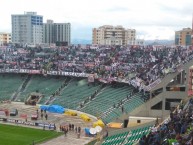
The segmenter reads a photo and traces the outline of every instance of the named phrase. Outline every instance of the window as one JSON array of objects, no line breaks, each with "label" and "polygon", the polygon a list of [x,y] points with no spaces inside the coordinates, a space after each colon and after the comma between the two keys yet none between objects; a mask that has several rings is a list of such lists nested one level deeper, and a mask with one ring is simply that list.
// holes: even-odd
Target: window
[{"label": "window", "polygon": [[141,123],[141,120],[137,120],[137,123]]},{"label": "window", "polygon": [[160,101],[160,102],[151,107],[151,109],[156,110],[161,110],[162,108],[162,101]]}]

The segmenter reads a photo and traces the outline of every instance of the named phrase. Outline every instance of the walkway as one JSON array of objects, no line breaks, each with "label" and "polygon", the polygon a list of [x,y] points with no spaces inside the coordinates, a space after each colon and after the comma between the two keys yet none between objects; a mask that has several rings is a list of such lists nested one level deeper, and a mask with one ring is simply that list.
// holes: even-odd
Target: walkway
[{"label": "walkway", "polygon": [[81,138],[77,138],[77,134],[76,136],[75,132],[69,132],[66,137],[63,135],[51,140],[41,144],[39,145],[84,145],[92,140],[93,140],[93,138],[87,137],[85,137],[83,133],[80,137]]}]

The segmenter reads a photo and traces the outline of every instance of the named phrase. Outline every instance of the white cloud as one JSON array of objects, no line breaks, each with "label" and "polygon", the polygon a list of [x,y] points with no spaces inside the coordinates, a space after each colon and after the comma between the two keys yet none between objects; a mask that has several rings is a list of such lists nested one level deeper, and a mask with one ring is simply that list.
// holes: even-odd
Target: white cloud
[{"label": "white cloud", "polygon": [[170,39],[174,37],[174,31],[180,29],[184,27],[191,27],[192,21],[192,10],[193,0],[171,0],[167,1],[163,0],[103,0],[69,0],[71,1],[63,0],[19,0],[15,1],[11,0],[7,0],[0,3],[1,4],[0,15],[1,20],[0,27],[0,31],[6,31],[11,32],[11,14],[21,14],[25,11],[35,11],[39,14],[44,16],[44,22],[47,19],[52,19],[56,22],[70,22],[72,26],[72,38],[79,38],[90,39],[92,38],[91,33],[92,28],[107,24],[116,25],[122,25],[129,28],[135,28],[140,35],[143,32],[145,39]]}]

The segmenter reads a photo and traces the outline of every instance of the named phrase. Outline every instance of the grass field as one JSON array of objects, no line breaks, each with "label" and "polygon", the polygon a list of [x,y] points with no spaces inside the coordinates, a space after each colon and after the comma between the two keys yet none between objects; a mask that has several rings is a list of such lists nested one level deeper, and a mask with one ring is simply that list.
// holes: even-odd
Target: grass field
[{"label": "grass field", "polygon": [[38,129],[29,128],[25,127],[21,127],[17,126],[9,125],[0,124],[0,145],[32,145],[32,144],[34,140],[35,144],[40,143],[45,141],[56,137],[61,135],[63,133],[58,133],[54,131],[46,131]]}]

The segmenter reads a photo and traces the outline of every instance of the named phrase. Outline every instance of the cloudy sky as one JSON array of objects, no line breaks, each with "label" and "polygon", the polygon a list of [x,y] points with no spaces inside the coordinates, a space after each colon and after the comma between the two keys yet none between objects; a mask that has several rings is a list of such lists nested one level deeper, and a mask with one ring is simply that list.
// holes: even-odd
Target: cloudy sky
[{"label": "cloudy sky", "polygon": [[102,25],[121,25],[127,28],[133,28],[137,30],[137,37],[150,40],[157,39],[174,39],[174,31],[181,29],[185,27],[192,27],[193,0],[5,0],[0,3],[0,19],[1,17],[0,26],[0,32],[11,32],[11,14],[22,14],[26,11],[36,11],[40,15],[44,15],[44,23],[47,19],[51,19],[57,22],[70,22],[72,29],[72,39],[85,39],[92,40],[92,28],[101,26]]}]

